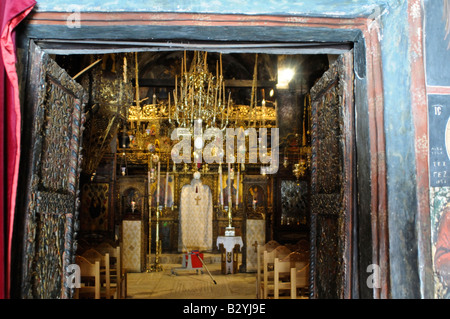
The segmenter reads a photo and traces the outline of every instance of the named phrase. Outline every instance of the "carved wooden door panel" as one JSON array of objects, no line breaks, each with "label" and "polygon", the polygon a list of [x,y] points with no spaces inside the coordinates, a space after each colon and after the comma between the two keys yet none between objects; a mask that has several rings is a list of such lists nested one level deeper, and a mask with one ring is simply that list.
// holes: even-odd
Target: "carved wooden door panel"
[{"label": "carved wooden door panel", "polygon": [[353,147],[353,75],[352,50],[339,58],[314,86],[311,90],[312,127],[311,188],[311,270],[310,285],[312,298],[349,298],[351,293],[350,281],[351,271],[351,253],[352,206]]},{"label": "carved wooden door panel", "polygon": [[75,236],[78,226],[78,185],[80,161],[81,141],[84,118],[83,108],[88,96],[80,85],[76,82],[45,53],[38,46],[30,44],[30,64],[29,83],[27,87],[28,102],[25,112],[31,112],[33,118],[26,128],[31,130],[28,175],[27,180],[26,197],[22,283],[21,291],[23,298],[70,298],[73,291],[67,286],[68,266],[74,262],[76,249]]}]

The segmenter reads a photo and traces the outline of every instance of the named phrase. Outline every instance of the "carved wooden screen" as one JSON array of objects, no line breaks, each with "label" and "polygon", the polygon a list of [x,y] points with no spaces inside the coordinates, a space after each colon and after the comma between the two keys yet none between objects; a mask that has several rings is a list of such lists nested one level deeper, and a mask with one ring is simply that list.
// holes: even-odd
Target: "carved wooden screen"
[{"label": "carved wooden screen", "polygon": [[31,130],[31,157],[28,161],[30,166],[28,178],[25,223],[24,264],[22,272],[22,298],[70,298],[72,291],[67,285],[67,266],[74,263],[76,247],[74,235],[78,228],[78,186],[82,127],[84,120],[83,107],[88,98],[81,86],[77,83],[46,54],[39,47],[32,44],[30,48],[30,75],[28,89],[29,99],[26,112],[32,112],[33,118],[31,126],[26,128]]},{"label": "carved wooden screen", "polygon": [[352,50],[339,58],[314,86],[311,90],[312,116],[312,159],[311,192],[311,298],[350,298],[350,290],[351,260],[350,256],[351,244],[352,177],[353,149],[353,122]]}]

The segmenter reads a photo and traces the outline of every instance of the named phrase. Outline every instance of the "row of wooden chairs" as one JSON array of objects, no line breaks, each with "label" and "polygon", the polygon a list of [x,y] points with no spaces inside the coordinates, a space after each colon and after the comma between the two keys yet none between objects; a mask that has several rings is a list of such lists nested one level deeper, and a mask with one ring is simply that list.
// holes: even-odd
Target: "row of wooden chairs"
[{"label": "row of wooden chairs", "polygon": [[[257,253],[257,271],[256,290],[257,298],[262,299],[267,299],[271,297],[275,299],[279,299],[286,294],[292,299],[297,299],[307,292],[309,284],[309,255],[308,246],[303,242],[288,248],[286,245],[281,245],[275,241],[271,241],[263,245],[259,245]],[[290,248],[296,249],[293,252]],[[279,294],[281,290],[284,294]]]},{"label": "row of wooden chairs", "polygon": [[126,273],[123,268],[120,246],[114,247],[108,244],[102,244],[88,249],[81,254],[76,256],[76,264],[80,267],[81,287],[75,290],[75,298],[90,298],[99,299],[103,298],[108,299],[126,298],[127,285],[126,282]]}]

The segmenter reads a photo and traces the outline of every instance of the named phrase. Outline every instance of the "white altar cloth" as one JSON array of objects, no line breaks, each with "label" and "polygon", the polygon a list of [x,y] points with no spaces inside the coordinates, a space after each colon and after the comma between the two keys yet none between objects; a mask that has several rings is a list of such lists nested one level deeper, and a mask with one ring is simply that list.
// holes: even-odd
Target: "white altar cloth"
[{"label": "white altar cloth", "polygon": [[223,244],[224,248],[226,252],[226,258],[225,273],[228,274],[232,274],[233,272],[233,250],[235,246],[235,245],[239,245],[240,250],[242,250],[243,244],[242,237],[240,236],[218,236],[217,239],[217,247],[220,248],[220,244]]},{"label": "white altar cloth", "polygon": [[228,252],[232,251],[237,244],[240,245],[240,249],[242,248],[243,244],[242,237],[240,236],[218,236],[217,239],[217,247],[220,248],[220,244],[223,244],[224,247],[227,252]]},{"label": "white altar cloth", "polygon": [[212,250],[213,240],[212,222],[213,210],[211,190],[208,185],[203,185],[199,177],[193,179],[191,183],[183,186],[181,192],[179,223],[179,234],[178,251],[181,252],[186,250],[191,251],[191,250],[210,251]]}]

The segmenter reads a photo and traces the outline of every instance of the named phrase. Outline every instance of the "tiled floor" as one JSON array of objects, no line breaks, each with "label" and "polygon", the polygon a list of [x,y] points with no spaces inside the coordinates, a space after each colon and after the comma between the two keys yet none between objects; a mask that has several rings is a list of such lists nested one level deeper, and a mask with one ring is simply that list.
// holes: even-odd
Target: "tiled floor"
[{"label": "tiled floor", "polygon": [[221,273],[220,263],[213,263],[206,265],[211,275],[204,269],[203,274],[199,274],[194,270],[188,270],[176,271],[176,274],[171,273],[173,268],[180,268],[182,264],[163,264],[163,271],[157,272],[129,273],[127,279],[128,288],[127,291],[127,298],[134,299],[240,299],[256,299],[256,273],[244,273],[230,274],[226,275]]}]

